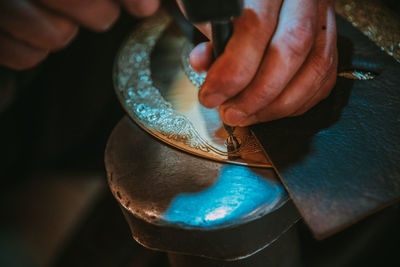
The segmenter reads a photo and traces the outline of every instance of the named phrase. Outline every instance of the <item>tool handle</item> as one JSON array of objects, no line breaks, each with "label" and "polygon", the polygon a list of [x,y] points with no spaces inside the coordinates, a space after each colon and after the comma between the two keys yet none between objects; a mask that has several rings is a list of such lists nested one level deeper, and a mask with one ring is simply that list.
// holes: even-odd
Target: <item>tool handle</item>
[{"label": "tool handle", "polygon": [[[217,22],[212,22],[211,24],[212,28],[213,50],[214,55],[214,59],[218,58],[224,51],[227,44],[231,36],[232,36],[233,30],[232,22],[230,21],[219,21]],[[232,135],[235,129],[236,128],[225,124],[224,123],[224,127],[230,136]]]},{"label": "tool handle", "polygon": [[211,24],[212,28],[213,50],[215,59],[219,57],[224,51],[227,44],[232,35],[233,31],[232,21],[219,21],[217,22],[212,22]]}]

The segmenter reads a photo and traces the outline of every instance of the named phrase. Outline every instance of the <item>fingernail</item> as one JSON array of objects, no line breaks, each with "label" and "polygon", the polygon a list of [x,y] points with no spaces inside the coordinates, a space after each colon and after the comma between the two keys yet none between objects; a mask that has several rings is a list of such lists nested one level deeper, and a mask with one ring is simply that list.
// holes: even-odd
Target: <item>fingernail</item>
[{"label": "fingernail", "polygon": [[247,119],[247,117],[248,117],[246,113],[240,110],[236,109],[232,107],[227,107],[229,108],[226,108],[223,114],[225,123],[226,123],[232,126],[237,126]]},{"label": "fingernail", "polygon": [[195,47],[191,52],[189,58],[189,62],[193,69],[196,73],[200,74],[203,72],[207,71],[211,63],[211,57],[212,56],[207,53],[207,43],[201,43]]},{"label": "fingernail", "polygon": [[194,60],[198,59],[196,58],[198,57],[205,53],[207,49],[207,44],[208,43],[204,42],[199,44],[195,47],[194,47],[190,53],[190,58]]},{"label": "fingernail", "polygon": [[201,95],[200,97],[200,101],[202,105],[208,108],[213,108],[217,107],[223,103],[226,99],[226,97],[220,94],[219,94],[213,93],[215,94],[211,94]]}]

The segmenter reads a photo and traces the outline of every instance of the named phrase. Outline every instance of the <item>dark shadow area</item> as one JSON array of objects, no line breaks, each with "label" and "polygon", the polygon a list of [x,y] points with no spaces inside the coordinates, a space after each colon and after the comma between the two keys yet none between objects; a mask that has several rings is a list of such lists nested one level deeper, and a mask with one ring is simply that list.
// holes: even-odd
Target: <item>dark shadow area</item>
[{"label": "dark shadow area", "polygon": [[[31,70],[18,72],[4,69],[0,70],[0,86],[8,90],[1,90],[0,136],[1,198],[0,246],[5,248],[0,255],[0,265],[14,267],[37,266],[46,266],[59,250],[59,245],[68,246],[68,240],[64,239],[80,221],[80,213],[95,202],[94,196],[101,194],[100,185],[104,185],[104,151],[106,142],[114,126],[122,116],[123,112],[114,94],[112,79],[112,67],[116,52],[125,36],[135,25],[138,21],[125,13],[114,27],[107,33],[94,33],[82,28],[76,39],[66,48],[50,55],[48,59],[39,66]],[[128,229],[127,238],[131,238]]]},{"label": "dark shadow area", "polygon": [[68,244],[52,266],[57,267],[71,266],[82,267],[92,266],[101,267],[168,267],[166,255],[162,253],[149,251],[141,246],[133,239],[127,223],[121,211],[111,193],[107,192],[97,203],[93,210],[87,213],[83,222],[73,235],[70,236]]},{"label": "dark shadow area", "polygon": [[327,267],[347,267],[362,266],[367,267],[381,266],[394,267],[399,266],[398,250],[400,242],[400,232],[398,228],[400,219],[400,205],[396,204],[383,210],[329,238],[322,241],[315,241],[306,225],[302,222],[299,226],[299,231],[302,242],[301,248],[303,261],[305,266],[312,267],[326,266]]},{"label": "dark shadow area", "polygon": [[337,83],[330,96],[305,114],[299,117],[287,118],[271,122],[267,126],[263,124],[252,126],[252,128],[274,162],[279,164],[279,170],[282,171],[287,167],[300,162],[310,154],[313,137],[318,133],[328,128],[336,123],[340,118],[342,113],[342,109],[347,105],[351,90],[354,81],[349,79],[338,78]]}]

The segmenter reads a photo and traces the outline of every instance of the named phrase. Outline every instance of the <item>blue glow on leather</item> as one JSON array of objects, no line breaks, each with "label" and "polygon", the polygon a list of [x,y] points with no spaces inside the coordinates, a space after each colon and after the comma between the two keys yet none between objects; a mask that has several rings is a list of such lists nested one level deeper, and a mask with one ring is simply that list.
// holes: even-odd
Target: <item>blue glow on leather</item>
[{"label": "blue glow on leather", "polygon": [[253,213],[260,208],[264,210],[273,210],[278,202],[286,193],[282,185],[261,176],[253,172],[248,168],[243,166],[227,165],[222,168],[218,179],[213,186],[199,193],[181,194],[173,200],[169,208],[163,215],[163,219],[169,223],[176,223],[188,226],[197,227],[209,227],[236,221]]}]

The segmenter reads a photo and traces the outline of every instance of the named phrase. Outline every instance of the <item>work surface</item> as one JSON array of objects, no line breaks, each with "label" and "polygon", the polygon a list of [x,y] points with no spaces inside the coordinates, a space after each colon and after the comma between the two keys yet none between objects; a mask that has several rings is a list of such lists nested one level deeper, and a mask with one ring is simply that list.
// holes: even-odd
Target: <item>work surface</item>
[{"label": "work surface", "polygon": [[[349,23],[338,17],[339,76],[337,84],[330,97],[303,116],[296,118],[291,118],[254,126],[254,130],[275,165],[286,188],[304,219],[317,238],[321,239],[338,231],[398,199],[400,194],[399,183],[399,168],[396,163],[400,157],[399,150],[399,111],[400,94],[398,89],[400,68],[399,64]],[[135,95],[143,95],[152,97],[157,94],[142,94],[141,86],[162,92],[160,88],[160,77],[170,77],[174,58],[180,59],[182,43],[170,40],[186,38],[181,33],[164,27],[163,21],[149,24],[133,36],[141,36],[155,29],[162,29],[164,37],[154,39],[155,48],[151,54],[150,50],[144,54],[152,58],[147,60],[151,68],[146,68],[147,77],[136,77],[142,70],[139,63],[143,61],[141,55],[138,60],[134,53],[138,46],[152,47],[146,43],[139,45],[130,38],[122,48],[131,53],[121,53],[116,65],[118,81],[150,81],[145,87],[142,82],[134,84],[116,83],[116,90],[124,107],[132,118],[147,131],[154,128],[154,124],[144,124],[136,114],[152,114],[147,118],[160,120],[171,129],[178,129],[181,134],[182,127],[170,127],[171,123],[166,124],[162,117],[152,113],[159,108],[139,109],[145,101]],[[371,74],[372,79],[349,79],[353,70]],[[389,31],[383,30],[376,35],[385,37]],[[121,64],[124,55],[128,63],[132,60],[133,64]],[[131,70],[131,65],[139,65],[139,70]],[[177,132],[171,135],[168,131],[164,136],[176,136]],[[173,49],[165,49],[165,44],[169,44]],[[132,75],[127,78],[119,73]],[[159,60],[161,54],[166,60]],[[380,25],[379,20],[375,20],[376,25]],[[191,117],[192,124],[197,121]],[[187,92],[190,88],[183,87]],[[177,101],[183,102],[190,106],[189,102]]]},{"label": "work surface", "polygon": [[400,64],[389,56],[349,23],[338,17],[339,70],[354,69],[371,70],[379,75],[374,79],[365,81],[338,78],[337,85],[329,98],[301,117],[285,119],[252,127],[280,173],[283,182],[302,216],[317,238],[323,238],[344,228],[400,198],[400,68]]}]

